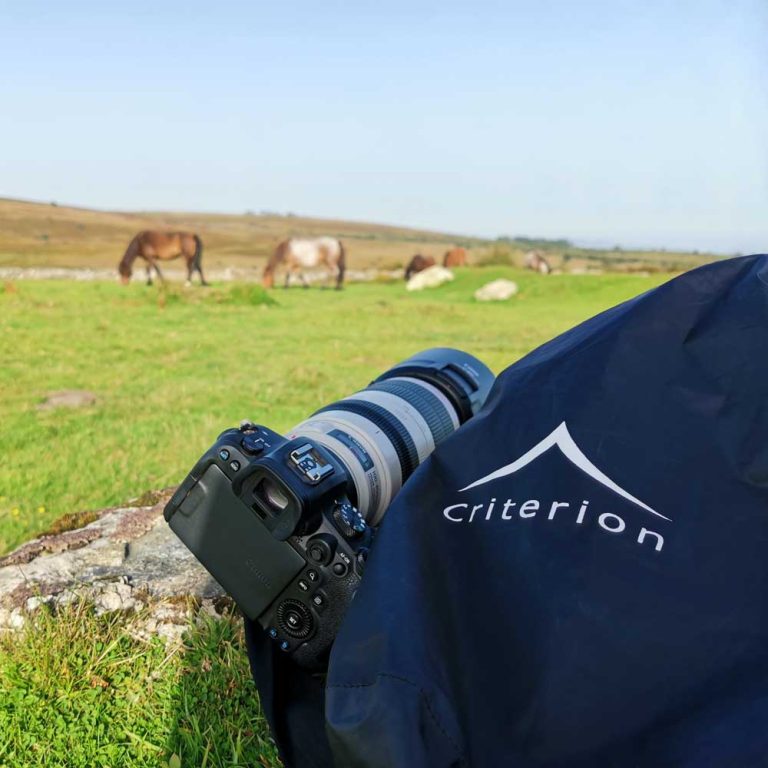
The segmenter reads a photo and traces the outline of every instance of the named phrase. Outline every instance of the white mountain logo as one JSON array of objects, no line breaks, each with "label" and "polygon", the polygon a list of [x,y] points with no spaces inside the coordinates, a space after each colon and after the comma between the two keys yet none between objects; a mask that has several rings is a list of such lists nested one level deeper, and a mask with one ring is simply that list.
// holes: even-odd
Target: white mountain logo
[{"label": "white mountain logo", "polygon": [[565,457],[587,475],[622,497],[632,502],[648,512],[665,520],[672,521],[668,517],[658,512],[622,488],[607,476],[590,461],[576,444],[569,432],[566,423],[562,422],[557,428],[527,452],[516,460],[496,470],[461,489],[460,492],[466,491],[498,479],[515,473],[529,464],[551,448],[557,446]]}]

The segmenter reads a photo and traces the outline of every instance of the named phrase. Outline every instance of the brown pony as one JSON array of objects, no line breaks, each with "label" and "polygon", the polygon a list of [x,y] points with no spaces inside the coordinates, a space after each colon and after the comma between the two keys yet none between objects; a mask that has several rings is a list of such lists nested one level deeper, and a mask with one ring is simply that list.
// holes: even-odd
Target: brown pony
[{"label": "brown pony", "polygon": [[156,262],[160,260],[171,260],[183,255],[185,259],[188,273],[187,284],[191,284],[192,276],[195,271],[199,273],[201,284],[207,285],[201,268],[202,242],[197,234],[185,232],[167,232],[148,230],[138,233],[131,241],[118,267],[122,283],[128,285],[132,274],[132,265],[137,257],[142,257],[146,262],[147,284],[152,285],[151,269],[154,269],[159,279],[165,281]]},{"label": "brown pony", "polygon": [[424,256],[420,254],[415,254],[406,267],[404,276],[406,281],[415,274],[435,265],[436,263],[435,259],[431,256]]},{"label": "brown pony", "polygon": [[464,267],[467,263],[467,253],[465,249],[461,247],[456,247],[444,253],[443,266],[447,268],[456,267]]},{"label": "brown pony", "polygon": [[346,257],[344,247],[340,240],[328,236],[311,239],[291,238],[279,243],[264,269],[262,283],[265,288],[273,288],[276,268],[283,266],[286,270],[284,287],[288,288],[291,274],[298,273],[305,289],[309,287],[304,273],[305,269],[321,266],[327,267],[329,278],[335,274],[337,290],[341,289],[344,277]]}]

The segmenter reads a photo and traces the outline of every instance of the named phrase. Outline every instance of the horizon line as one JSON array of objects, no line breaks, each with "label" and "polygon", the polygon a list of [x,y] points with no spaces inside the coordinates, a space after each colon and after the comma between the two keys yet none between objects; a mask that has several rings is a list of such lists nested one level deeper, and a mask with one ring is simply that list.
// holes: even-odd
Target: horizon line
[{"label": "horizon line", "polygon": [[[574,238],[567,236],[534,236],[522,234],[507,234],[485,235],[444,231],[430,227],[379,221],[368,219],[330,217],[292,211],[281,212],[262,209],[258,211],[246,207],[240,212],[215,209],[184,209],[164,208],[148,209],[138,208],[134,209],[105,207],[64,202],[57,200],[14,197],[0,192],[0,202],[22,203],[109,214],[136,215],[208,215],[226,217],[239,217],[246,216],[308,219],[317,221],[372,226],[396,230],[405,230],[424,235],[433,235],[443,239],[476,240],[486,244],[508,240],[515,242],[536,241],[547,243],[567,242],[572,247],[583,250],[624,251],[643,253],[665,252],[690,255],[727,257],[735,255],[736,251],[731,251],[690,248],[679,249],[665,245],[637,246],[615,242],[614,246],[588,244],[591,238]],[[605,242],[618,239],[605,235]]]}]

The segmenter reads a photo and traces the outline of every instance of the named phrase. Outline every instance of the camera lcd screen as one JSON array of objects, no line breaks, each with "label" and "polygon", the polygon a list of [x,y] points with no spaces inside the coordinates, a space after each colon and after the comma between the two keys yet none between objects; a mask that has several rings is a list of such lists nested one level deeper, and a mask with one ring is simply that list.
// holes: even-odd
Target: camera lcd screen
[{"label": "camera lcd screen", "polygon": [[211,464],[189,492],[169,521],[171,528],[221,585],[235,600],[248,618],[257,619],[305,565],[304,559],[290,546],[274,538],[254,512],[233,493],[230,481],[217,465]]}]

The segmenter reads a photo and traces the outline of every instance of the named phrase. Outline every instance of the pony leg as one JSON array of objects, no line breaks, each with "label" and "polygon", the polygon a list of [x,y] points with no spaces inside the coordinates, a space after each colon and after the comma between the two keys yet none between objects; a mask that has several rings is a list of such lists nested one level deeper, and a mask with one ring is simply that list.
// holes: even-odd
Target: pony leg
[{"label": "pony leg", "polygon": [[146,282],[147,286],[152,286],[153,283],[152,278],[151,267],[151,263],[148,259],[146,265],[146,270],[147,280]]},{"label": "pony leg", "polygon": [[305,289],[309,289],[309,284],[303,271],[299,273],[303,286]]},{"label": "pony leg", "polygon": [[158,266],[157,261],[154,261],[153,265],[159,279],[162,283],[166,282],[164,277]]},{"label": "pony leg", "polygon": [[345,274],[346,262],[346,257],[344,248],[340,240],[338,241],[339,249],[339,254],[336,263],[337,276],[336,283],[336,290],[341,290]]},{"label": "pony leg", "polygon": [[326,260],[325,264],[327,269],[326,270],[325,281],[324,288],[330,289],[331,288],[336,277],[336,267],[330,261]]},{"label": "pony leg", "polygon": [[209,286],[209,284],[205,279],[202,270],[201,266],[197,265],[197,270],[199,274],[202,286]]},{"label": "pony leg", "polygon": [[291,273],[290,269],[286,270],[284,285],[284,289],[287,289],[289,286],[289,282]]},{"label": "pony leg", "polygon": [[191,287],[192,283],[193,270],[192,261],[190,258],[187,262],[187,266],[188,274],[187,279],[185,283],[185,287]]}]

